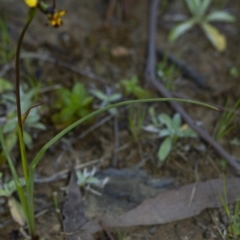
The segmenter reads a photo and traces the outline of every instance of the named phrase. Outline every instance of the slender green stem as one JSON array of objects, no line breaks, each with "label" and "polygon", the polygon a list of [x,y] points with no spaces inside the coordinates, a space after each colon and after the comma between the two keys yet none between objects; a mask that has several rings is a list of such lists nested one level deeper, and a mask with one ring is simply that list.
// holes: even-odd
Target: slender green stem
[{"label": "slender green stem", "polygon": [[23,187],[21,183],[15,167],[13,163],[12,159],[9,153],[6,142],[4,138],[2,128],[0,128],[0,140],[3,151],[6,158],[12,175],[15,183],[16,187],[20,200],[22,206],[24,210],[24,212],[26,216],[28,227],[30,227],[30,223],[28,219],[29,214],[29,210],[24,191]]},{"label": "slender green stem", "polygon": [[23,131],[22,133],[21,129],[19,125],[17,127],[17,131],[19,139],[20,152],[21,156],[22,167],[24,176],[26,182],[28,182],[29,177],[28,176],[28,166],[26,153],[24,140],[23,135]]},{"label": "slender green stem", "polygon": [[24,142],[23,129],[23,124],[21,110],[21,105],[20,86],[20,53],[23,40],[25,34],[30,24],[36,13],[37,10],[38,9],[34,8],[29,10],[29,14],[25,25],[20,35],[17,43],[16,56],[15,60],[16,76],[16,80],[15,84],[16,90],[16,101],[17,107],[18,127],[17,126],[19,141],[21,156],[22,166],[26,183],[28,182],[28,167],[26,155],[26,151]]},{"label": "slender green stem", "polygon": [[182,102],[194,104],[210,108],[215,110],[219,110],[217,108],[207,104],[196,101],[184,99],[174,98],[150,98],[152,99],[147,99],[135,100],[125,101],[107,106],[101,109],[95,111],[77,121],[66,128],[59,133],[43,146],[37,154],[34,159],[30,165],[30,167],[29,171],[32,171],[36,166],[47,149],[67,133],[74,128],[87,120],[99,114],[112,108],[123,106],[127,105],[140,103],[157,102],[165,102],[169,101]]},{"label": "slender green stem", "polygon": [[[23,123],[21,109],[20,83],[20,53],[23,40],[25,34],[28,28],[36,13],[37,9],[38,8],[31,8],[29,11],[28,17],[25,25],[19,37],[18,44],[17,42],[16,57],[15,61],[16,75],[16,98],[17,110],[18,124],[17,129],[19,141],[21,157],[22,167],[26,184],[28,186],[29,179],[28,168],[28,164],[26,154],[26,150],[24,141],[23,128]],[[29,195],[27,192],[27,200],[26,198],[23,191],[19,190],[19,186],[18,189],[18,193],[25,212],[28,223],[29,231],[32,237],[33,240],[35,235],[35,230],[34,215],[33,208],[31,205],[29,207]],[[31,200],[32,204],[33,206],[33,201]]]},{"label": "slender green stem", "polygon": [[34,9],[30,9],[29,12],[28,18],[24,27],[20,35],[17,43],[16,56],[15,60],[16,78],[16,84],[15,82],[16,88],[16,99],[17,107],[18,123],[20,127],[21,131],[22,129],[21,110],[20,90],[20,53],[23,40],[25,34],[31,22],[35,15],[36,11],[35,7]]}]

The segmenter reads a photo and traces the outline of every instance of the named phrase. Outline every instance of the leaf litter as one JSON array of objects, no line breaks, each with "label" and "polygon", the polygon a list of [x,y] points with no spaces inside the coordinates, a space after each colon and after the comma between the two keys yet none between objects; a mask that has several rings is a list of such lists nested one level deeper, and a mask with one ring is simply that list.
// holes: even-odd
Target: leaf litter
[{"label": "leaf litter", "polygon": [[[65,218],[64,223],[64,230],[67,232],[77,230],[76,235],[85,237],[80,239],[95,239],[92,235],[102,230],[102,222],[108,228],[115,228],[152,225],[163,224],[169,223],[174,221],[181,220],[195,216],[201,213],[204,209],[213,208],[218,208],[222,206],[221,200],[219,195],[223,195],[224,181],[221,179],[214,179],[203,182],[193,183],[158,194],[156,197],[147,199],[135,208],[118,216],[114,217],[107,215],[103,217],[98,217],[86,223],[86,219],[83,212],[84,211],[81,198],[77,197],[75,190],[76,184],[72,185],[69,191],[67,203],[68,207],[66,209],[66,202],[64,205],[64,214]],[[240,189],[240,179],[236,178],[230,178],[226,180],[227,198],[228,204],[232,204],[237,200]],[[69,239],[78,239],[80,238],[66,238]],[[77,212],[75,206],[79,207]],[[77,225],[74,224],[78,218]]]}]

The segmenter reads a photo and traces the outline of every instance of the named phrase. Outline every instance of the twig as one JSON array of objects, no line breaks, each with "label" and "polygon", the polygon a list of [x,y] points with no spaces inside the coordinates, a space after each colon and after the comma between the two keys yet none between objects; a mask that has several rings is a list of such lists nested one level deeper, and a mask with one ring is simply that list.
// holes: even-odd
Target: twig
[{"label": "twig", "polygon": [[[145,75],[147,83],[157,89],[164,97],[171,98],[172,96],[169,91],[165,89],[161,82],[157,80],[155,72],[156,64],[156,52],[155,43],[157,15],[157,11],[159,4],[160,0],[151,0],[150,9],[149,30],[148,53]],[[170,104],[181,116],[191,128],[197,132],[200,137],[214,148],[220,156],[227,160],[227,162],[237,170],[237,173],[240,173],[240,164],[224,149],[203,129],[196,125],[195,121],[186,113],[179,103],[175,102],[170,102]]]},{"label": "twig", "polygon": [[108,228],[107,228],[103,222],[104,221],[99,221],[99,223],[102,227],[104,231],[110,240],[114,240],[114,239]]}]

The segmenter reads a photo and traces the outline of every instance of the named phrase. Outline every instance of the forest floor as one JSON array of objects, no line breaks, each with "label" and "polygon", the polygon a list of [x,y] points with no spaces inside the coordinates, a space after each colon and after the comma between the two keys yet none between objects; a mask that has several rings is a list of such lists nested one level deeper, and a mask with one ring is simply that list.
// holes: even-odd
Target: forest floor
[{"label": "forest floor", "polygon": [[[77,127],[48,149],[36,170],[35,200],[37,233],[43,239],[109,239],[126,240],[170,240],[231,239],[228,220],[220,199],[219,193],[223,192],[223,174],[226,178],[230,207],[233,207],[240,189],[240,185],[235,170],[214,148],[199,137],[191,138],[179,138],[175,141],[170,153],[165,161],[159,161],[157,153],[164,138],[158,138],[157,134],[146,130],[154,126],[151,112],[154,108],[155,116],[164,113],[172,117],[177,112],[166,102],[153,102],[117,108],[117,117],[107,111]],[[136,75],[140,89],[149,91],[152,97],[162,97],[156,89],[150,87],[146,84],[144,72],[146,67],[149,20],[149,0],[132,1],[127,19],[122,17],[123,3],[119,0],[108,25],[104,22],[108,1],[80,0],[58,0],[57,9],[66,9],[67,13],[63,18],[64,25],[56,29],[45,25],[46,18],[39,12],[27,32],[23,44],[21,63],[21,81],[25,83],[27,92],[32,88],[40,89],[33,100],[44,104],[38,108],[41,116],[40,122],[45,125],[45,130],[28,130],[33,139],[32,147],[28,149],[28,159],[32,159],[40,148],[66,125],[59,117],[53,117],[59,110],[55,104],[62,104],[58,94],[59,88],[70,89],[77,83],[83,83],[90,96],[95,88],[109,94],[117,93],[122,97],[117,101],[136,99],[134,94],[127,95],[123,88],[123,80],[132,80]],[[223,9],[236,16],[236,22],[228,24],[216,23],[215,26],[226,36],[227,44],[226,50],[220,53],[214,49],[200,28],[195,27],[173,43],[169,43],[168,35],[179,19],[187,18],[189,14],[183,1],[172,0],[160,5],[157,28],[156,48],[184,62],[187,67],[193,68],[196,74],[204,80],[204,87],[200,86],[173,65],[166,64],[166,60],[157,58],[157,71],[164,74],[164,83],[173,96],[199,101],[217,107],[222,111],[218,111],[197,105],[181,103],[186,112],[213,138],[216,136],[222,115],[233,107],[239,99],[240,93],[239,75],[240,55],[240,1],[212,1],[210,10]],[[16,45],[18,37],[27,15],[27,8],[23,1],[9,0],[0,1],[1,16],[5,21],[11,39],[12,49]],[[76,186],[69,184],[70,174],[73,178],[73,166],[88,170],[97,169],[96,178],[109,180],[103,189],[91,187],[96,191],[100,191],[102,195],[97,195],[85,188],[81,188],[81,194],[72,199],[70,195],[66,198],[66,186],[74,192]],[[17,233],[20,226],[11,219],[6,200],[0,199],[0,239],[24,239]],[[217,142],[231,155],[238,158],[240,154],[239,129],[239,112],[236,108],[231,125],[235,128]],[[77,229],[72,231],[74,236],[66,236],[67,226],[72,224],[71,206],[82,208],[80,220],[85,230]],[[0,65],[0,77],[14,83],[13,58]],[[59,217],[53,203],[53,192],[58,192],[57,199],[64,216]],[[16,144],[13,150],[15,163],[21,173],[19,151]],[[91,111],[95,110],[101,105],[101,101],[95,97],[91,106]],[[3,162],[0,167],[5,176],[10,177],[7,164]],[[227,98],[230,102],[226,108]]]}]

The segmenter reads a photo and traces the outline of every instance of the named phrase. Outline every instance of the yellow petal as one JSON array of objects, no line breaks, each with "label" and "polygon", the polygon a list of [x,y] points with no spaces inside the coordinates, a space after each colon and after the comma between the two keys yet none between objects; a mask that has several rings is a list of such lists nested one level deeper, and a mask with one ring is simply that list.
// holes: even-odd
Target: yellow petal
[{"label": "yellow petal", "polygon": [[36,7],[37,6],[38,0],[24,0],[27,5],[31,8]]},{"label": "yellow petal", "polygon": [[59,17],[61,17],[65,15],[66,13],[66,11],[64,10],[60,10],[62,11],[57,12]]}]

